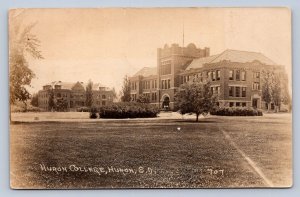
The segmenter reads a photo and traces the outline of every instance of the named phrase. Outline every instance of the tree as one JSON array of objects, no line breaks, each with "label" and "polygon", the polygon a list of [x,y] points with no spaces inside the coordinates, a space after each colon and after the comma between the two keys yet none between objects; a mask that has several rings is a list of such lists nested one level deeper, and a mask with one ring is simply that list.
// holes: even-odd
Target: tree
[{"label": "tree", "polygon": [[89,80],[87,85],[86,88],[86,106],[90,108],[92,107],[93,103],[93,82],[90,80]]},{"label": "tree", "polygon": [[262,74],[262,98],[267,104],[267,110],[271,109],[270,108],[270,104],[273,102],[277,111],[280,110],[281,104],[282,102],[286,104],[290,104],[290,98],[287,85],[287,80],[286,82],[281,74],[282,73],[276,73],[272,71],[263,71]]},{"label": "tree", "polygon": [[124,102],[129,102],[131,101],[131,97],[130,93],[131,89],[130,86],[130,82],[128,77],[127,74],[124,78],[123,82],[123,86],[121,92],[121,101]]},{"label": "tree", "polygon": [[273,99],[272,97],[273,91],[272,93],[274,86],[274,74],[273,72],[263,71],[262,74],[262,98],[267,104],[267,109],[268,111],[270,107],[269,107]]},{"label": "tree", "polygon": [[27,87],[30,87],[31,81],[35,76],[33,72],[29,67],[28,59],[29,55],[35,59],[43,59],[42,55],[40,50],[39,52],[40,42],[36,35],[32,34],[32,30],[35,24],[29,25],[24,27],[19,23],[14,24],[16,25],[11,25],[9,31],[10,36],[9,45],[10,45],[9,50],[9,55],[10,77],[10,103],[14,105],[17,100],[23,102],[25,106],[25,111],[27,110],[27,106],[26,101],[30,98],[30,94],[27,89]]},{"label": "tree", "polygon": [[117,98],[117,94],[115,88],[113,86],[112,92],[112,96],[114,101],[115,101],[119,98]]},{"label": "tree", "polygon": [[207,81],[201,82],[197,80],[193,82],[191,81],[186,83],[181,86],[180,87],[179,91],[176,93],[175,98],[175,104],[178,108],[179,109],[181,114],[191,113],[195,113],[196,115],[196,122],[198,122],[198,118],[200,114],[206,114],[213,110],[214,107],[216,102],[216,98],[211,90],[209,81]]},{"label": "tree", "polygon": [[56,108],[54,98],[54,90],[53,89],[49,89],[48,92],[49,96],[48,103],[48,110],[51,111],[52,111]]},{"label": "tree", "polygon": [[150,101],[149,97],[148,97],[144,95],[139,95],[138,100],[137,98],[137,102],[142,103],[149,103]]},{"label": "tree", "polygon": [[38,107],[38,94],[33,94],[33,96],[32,96],[30,104],[35,107]]},{"label": "tree", "polygon": [[68,107],[68,101],[62,98],[60,98],[56,100],[55,107],[55,111],[61,112],[66,111],[67,111]]},{"label": "tree", "polygon": [[282,93],[281,89],[282,90],[280,79],[278,75],[274,75],[273,81],[272,96],[273,100],[276,110],[277,113],[280,110],[282,98]]}]

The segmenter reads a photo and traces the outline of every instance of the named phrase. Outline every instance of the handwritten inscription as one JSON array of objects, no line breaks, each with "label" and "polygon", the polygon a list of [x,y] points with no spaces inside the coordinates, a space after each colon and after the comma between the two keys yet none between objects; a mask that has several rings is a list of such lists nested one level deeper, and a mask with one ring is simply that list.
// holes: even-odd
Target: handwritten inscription
[{"label": "handwritten inscription", "polygon": [[102,175],[112,173],[118,173],[123,175],[130,174],[154,174],[157,172],[156,171],[149,167],[143,167],[141,166],[137,168],[121,168],[112,166],[104,167],[93,167],[79,166],[74,164],[67,166],[61,166],[57,167],[51,166],[47,166],[43,164],[39,164],[40,166],[41,171],[48,172],[52,172],[58,174],[66,172],[77,172],[90,173],[94,173],[100,175]]}]

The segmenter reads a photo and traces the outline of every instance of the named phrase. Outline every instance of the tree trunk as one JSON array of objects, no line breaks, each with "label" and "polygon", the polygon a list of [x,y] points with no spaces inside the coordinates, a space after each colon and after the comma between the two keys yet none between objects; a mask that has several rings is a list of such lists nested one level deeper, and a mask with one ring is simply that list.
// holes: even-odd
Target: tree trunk
[{"label": "tree trunk", "polygon": [[196,122],[198,122],[199,116],[199,114],[196,114]]},{"label": "tree trunk", "polygon": [[23,101],[25,108],[24,107],[24,112],[27,112],[27,105],[26,101]]}]

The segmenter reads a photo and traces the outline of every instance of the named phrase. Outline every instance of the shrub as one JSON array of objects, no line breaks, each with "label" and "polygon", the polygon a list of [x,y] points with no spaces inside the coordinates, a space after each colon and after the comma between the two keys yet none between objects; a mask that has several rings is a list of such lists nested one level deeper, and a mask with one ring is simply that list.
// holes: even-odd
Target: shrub
[{"label": "shrub", "polygon": [[263,116],[263,114],[261,110],[252,108],[241,107],[237,108],[225,107],[217,107],[219,108],[215,108],[211,111],[211,115],[228,116]]},{"label": "shrub", "polygon": [[98,118],[97,111],[98,113],[98,109],[96,107],[92,107],[90,110],[90,117],[91,119],[95,119]]},{"label": "shrub", "polygon": [[159,108],[155,106],[149,104],[133,102],[121,102],[119,103],[112,103],[114,104],[108,106],[104,106],[99,109],[99,117],[102,118],[122,119],[123,118],[145,118],[156,117],[159,112]]},{"label": "shrub", "polygon": [[88,107],[80,107],[75,110],[78,112],[90,112],[90,108]]}]

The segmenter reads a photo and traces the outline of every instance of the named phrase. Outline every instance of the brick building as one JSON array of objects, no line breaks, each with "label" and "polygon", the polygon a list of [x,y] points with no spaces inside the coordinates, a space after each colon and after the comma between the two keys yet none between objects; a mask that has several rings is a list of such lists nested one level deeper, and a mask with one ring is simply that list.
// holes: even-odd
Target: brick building
[{"label": "brick building", "polygon": [[[63,99],[67,101],[68,105],[68,110],[75,110],[86,105],[86,85],[82,82],[77,82],[75,83],[56,81],[50,83],[43,86],[43,89],[38,92],[38,106],[45,110],[49,110],[49,104],[50,90],[53,90],[54,101],[58,99]],[[110,104],[113,102],[113,91],[106,87],[98,83],[93,84],[92,93],[93,91],[93,105],[98,107]]]},{"label": "brick building", "polygon": [[174,109],[174,96],[180,85],[195,78],[199,78],[200,80],[209,79],[211,82],[211,88],[214,93],[218,95],[218,105],[230,107],[243,107],[266,108],[265,104],[262,99],[262,77],[261,79],[262,72],[268,70],[277,73],[283,80],[287,82],[287,76],[284,67],[275,63],[261,53],[233,50],[228,50],[216,55],[210,55],[209,48],[199,49],[192,43],[185,47],[181,47],[176,44],[172,44],[171,47],[167,45],[157,50],[157,67],[146,67],[137,72],[134,76],[130,77],[131,91],[132,100],[134,101],[141,95],[148,97],[150,103],[158,106],[162,108]]}]

